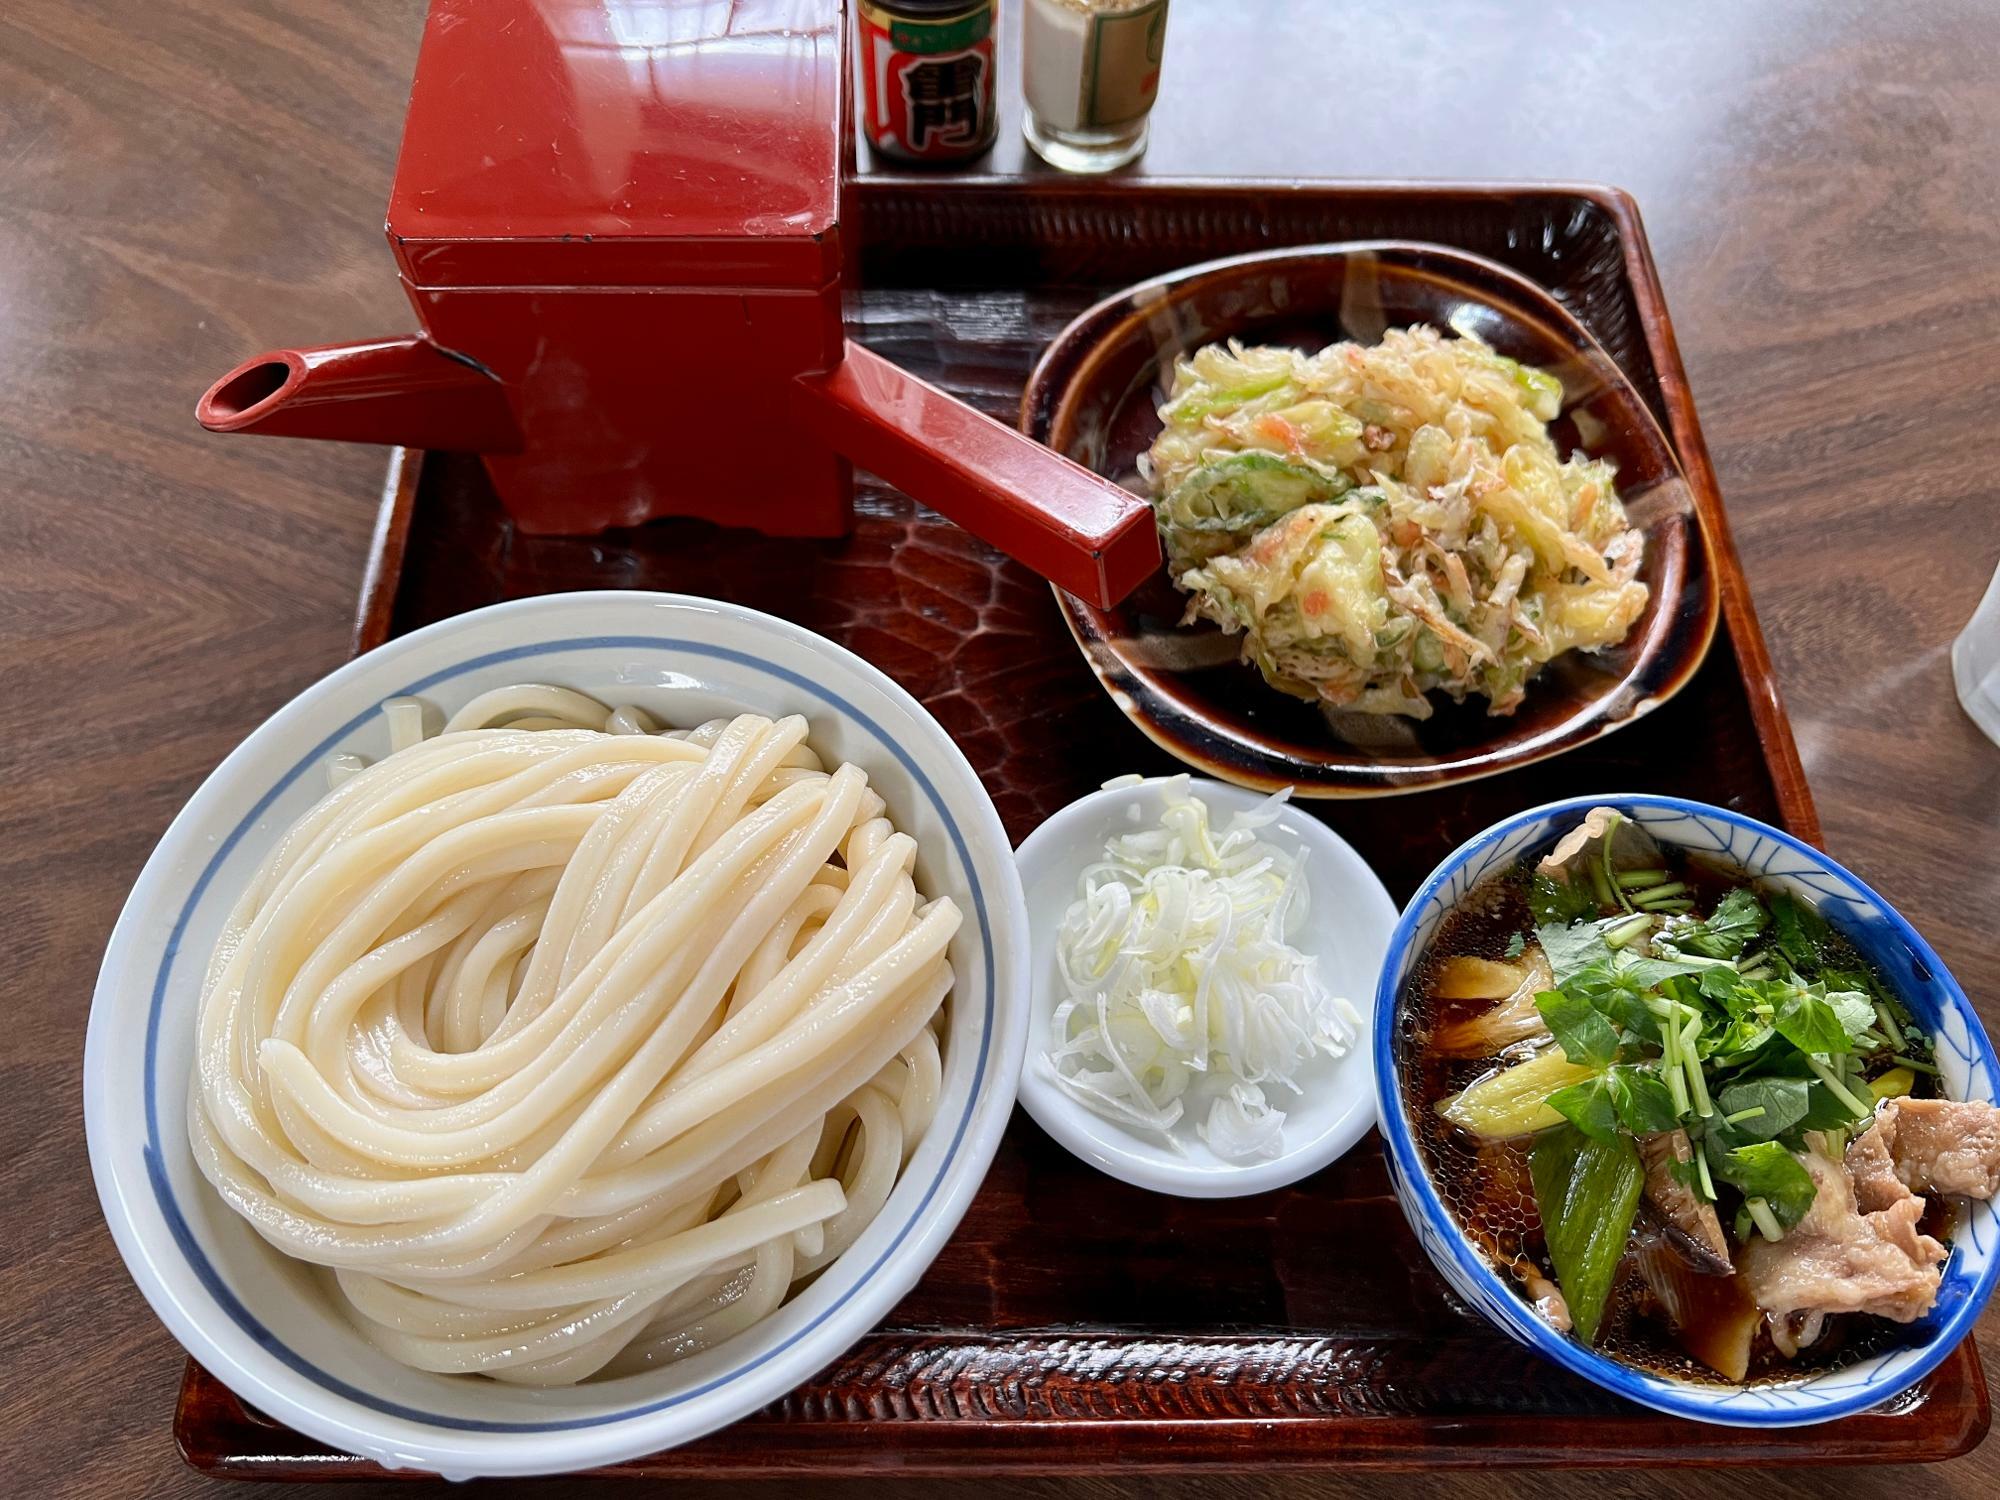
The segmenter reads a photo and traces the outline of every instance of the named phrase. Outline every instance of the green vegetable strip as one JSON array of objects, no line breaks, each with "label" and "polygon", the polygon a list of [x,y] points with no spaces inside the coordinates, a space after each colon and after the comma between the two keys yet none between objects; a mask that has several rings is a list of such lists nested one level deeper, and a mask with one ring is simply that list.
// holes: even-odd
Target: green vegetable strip
[{"label": "green vegetable strip", "polygon": [[1758,1105],[1741,1110],[1723,1117],[1723,1123],[1727,1125],[1734,1125],[1744,1121],[1763,1117],[1768,1112],[1764,1106]]},{"label": "green vegetable strip", "polygon": [[1602,839],[1601,858],[1602,878],[1598,883],[1601,891],[1607,888],[1615,895],[1617,904],[1627,910],[1631,910],[1631,903],[1617,885],[1612,860],[1617,831],[1624,821],[1621,815],[1614,812],[1608,819]]},{"label": "green vegetable strip", "polygon": [[1903,1040],[1903,1034],[1890,1009],[1886,1004],[1878,1000],[1874,1007],[1881,1030],[1894,1045],[1900,1046]]},{"label": "green vegetable strip", "polygon": [[1680,1038],[1682,1055],[1688,1075],[1690,1092],[1696,1113],[1705,1119],[1713,1115],[1714,1109],[1708,1093],[1702,1067],[1696,1049],[1696,1042],[1701,1024],[1701,1015],[1690,1008],[1688,1020]]},{"label": "green vegetable strip", "polygon": [[1697,954],[1676,951],[1676,961],[1698,967],[1735,970],[1736,966],[1731,960],[1712,958]]},{"label": "green vegetable strip", "polygon": [[1685,895],[1689,888],[1685,881],[1676,881],[1657,885],[1634,898],[1637,903],[1642,905],[1666,898]]},{"label": "green vegetable strip", "polygon": [[1530,1150],[1530,1173],[1550,1255],[1576,1334],[1586,1344],[1593,1343],[1631,1228],[1645,1176],[1632,1140],[1622,1135],[1610,1141],[1594,1140],[1566,1124],[1542,1133]]},{"label": "green vegetable strip", "polygon": [[1891,1062],[1931,1076],[1940,1076],[1940,1069],[1933,1064],[1910,1056],[1898,1054],[1891,1057]]},{"label": "green vegetable strip", "polygon": [[1686,1081],[1686,1073],[1680,1057],[1679,1034],[1673,1024],[1663,1024],[1661,1030],[1663,1046],[1663,1075],[1671,1096],[1677,1117],[1685,1117],[1690,1111],[1691,1103]]},{"label": "green vegetable strip", "polygon": [[1627,906],[1622,897],[1615,894],[1603,871],[1593,864],[1590,868],[1590,877],[1600,906]]},{"label": "green vegetable strip", "polygon": [[1861,1102],[1847,1087],[1838,1074],[1816,1055],[1802,1053],[1808,1065],[1835,1098],[1855,1116],[1864,1116],[1872,1112],[1872,1107]]},{"label": "green vegetable strip", "polygon": [[1623,889],[1631,891],[1660,886],[1668,881],[1667,871],[1657,869],[1622,871],[1617,877],[1617,882]]},{"label": "green vegetable strip", "polygon": [[1651,928],[1652,918],[1649,914],[1639,913],[1617,922],[1604,930],[1603,937],[1607,945],[1615,950],[1622,949]]},{"label": "green vegetable strip", "polygon": [[1717,1194],[1704,1151],[1697,1149],[1694,1154],[1700,1181],[1700,1188],[1703,1195],[1710,1203],[1716,1201]]}]

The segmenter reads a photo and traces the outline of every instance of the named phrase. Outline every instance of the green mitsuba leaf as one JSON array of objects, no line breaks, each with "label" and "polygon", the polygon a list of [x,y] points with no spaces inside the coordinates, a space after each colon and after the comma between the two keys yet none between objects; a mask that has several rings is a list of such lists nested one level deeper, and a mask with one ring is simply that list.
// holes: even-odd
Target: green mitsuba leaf
[{"label": "green mitsuba leaf", "polygon": [[1615,1059],[1620,1043],[1617,1027],[1585,997],[1559,989],[1540,992],[1536,997],[1537,1009],[1569,1061],[1580,1066],[1605,1067]]},{"label": "green mitsuba leaf", "polygon": [[1776,1031],[1800,1051],[1809,1054],[1843,1054],[1851,1050],[1852,1040],[1836,1011],[1823,999],[1804,990],[1794,988],[1776,1007],[1772,1022]]},{"label": "green mitsuba leaf", "polygon": [[1671,979],[1685,977],[1697,980],[1697,992],[1701,992],[1699,981],[1711,973],[1730,974],[1730,970],[1723,970],[1710,966],[1685,963],[1676,960],[1650,957],[1629,958],[1616,965],[1616,972],[1621,980],[1646,988],[1658,987]]},{"label": "green mitsuba leaf", "polygon": [[1773,944],[1795,968],[1815,968],[1821,961],[1831,933],[1827,924],[1812,907],[1786,891],[1771,894],[1768,903]]},{"label": "green mitsuba leaf", "polygon": [[[1806,1118],[1810,1105],[1810,1089],[1805,1079],[1762,1076],[1733,1083],[1716,1094],[1715,1103],[1724,1123],[1719,1128],[1734,1142],[1748,1143],[1778,1139]],[[1760,1108],[1764,1113],[1737,1121],[1727,1118]]]},{"label": "green mitsuba leaf", "polygon": [[1706,920],[1679,928],[1673,934],[1673,943],[1682,950],[1709,958],[1734,960],[1769,923],[1769,917],[1754,891],[1747,887],[1738,887],[1728,892]]},{"label": "green mitsuba leaf", "polygon": [[1575,923],[1599,915],[1596,899],[1583,883],[1557,879],[1537,872],[1530,880],[1529,903],[1538,925],[1567,927]]},{"label": "green mitsuba leaf", "polygon": [[1604,1074],[1564,1088],[1550,1095],[1547,1102],[1585,1135],[1595,1140],[1608,1141],[1619,1139],[1621,1132],[1621,1123]]},{"label": "green mitsuba leaf", "polygon": [[[1795,1137],[1808,1131],[1846,1129],[1869,1117],[1868,1110],[1857,1114],[1821,1083],[1815,1081],[1809,1085],[1807,1110],[1798,1122]],[[1857,1083],[1850,1086],[1850,1092],[1856,1094],[1864,1104],[1873,1102],[1865,1087]]]},{"label": "green mitsuba leaf", "polygon": [[1793,1154],[1777,1141],[1765,1141],[1729,1149],[1710,1151],[1711,1172],[1736,1188],[1747,1197],[1763,1198],[1781,1226],[1788,1229],[1797,1224],[1811,1207],[1818,1190],[1809,1172]]},{"label": "green mitsuba leaf", "polygon": [[1875,1027],[1877,1020],[1873,1002],[1868,994],[1852,989],[1842,990],[1829,990],[1823,997],[1850,1039],[1858,1038],[1860,1034]]},{"label": "green mitsuba leaf", "polygon": [[1609,961],[1611,953],[1600,928],[1592,922],[1581,922],[1570,925],[1544,923],[1537,926],[1537,938],[1559,985],[1591,966]]},{"label": "green mitsuba leaf", "polygon": [[1651,1064],[1622,1064],[1609,1069],[1604,1076],[1605,1085],[1620,1124],[1632,1135],[1648,1135],[1676,1128],[1679,1124],[1671,1093],[1658,1066]]}]

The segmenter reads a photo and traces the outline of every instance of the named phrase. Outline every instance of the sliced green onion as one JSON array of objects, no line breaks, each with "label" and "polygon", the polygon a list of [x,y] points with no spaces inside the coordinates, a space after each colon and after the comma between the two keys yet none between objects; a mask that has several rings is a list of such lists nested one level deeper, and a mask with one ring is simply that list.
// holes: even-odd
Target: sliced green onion
[{"label": "sliced green onion", "polygon": [[1783,1238],[1784,1232],[1765,1200],[1761,1198],[1750,1198],[1745,1201],[1745,1207],[1758,1230],[1766,1239],[1775,1243]]},{"label": "sliced green onion", "polygon": [[1940,1069],[1934,1065],[1909,1056],[1897,1054],[1891,1057],[1891,1062],[1931,1076],[1940,1076]]}]

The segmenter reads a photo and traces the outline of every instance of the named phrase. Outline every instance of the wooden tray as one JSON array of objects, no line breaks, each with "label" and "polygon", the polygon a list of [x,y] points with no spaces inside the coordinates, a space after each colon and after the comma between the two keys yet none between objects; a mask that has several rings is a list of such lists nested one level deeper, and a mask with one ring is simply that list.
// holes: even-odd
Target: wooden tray
[{"label": "wooden tray", "polygon": [[[704,1441],[611,1471],[631,1475],[1036,1472],[1183,1467],[1754,1464],[1938,1460],[1975,1447],[1990,1421],[1984,1376],[1969,1340],[1925,1383],[1887,1408],[1824,1427],[1772,1430],[1699,1429],[1621,1402],[1533,1356],[1488,1327],[1434,1277],[1394,1205],[1374,1138],[1299,1188],[1241,1201],[1191,1202],[1148,1195],[1091,1172],[1017,1115],[979,1198],[930,1272],[878,1332],[777,1405]],[[1497,258],[1550,288],[1592,329],[1666,422],[1706,514],[1723,589],[1724,625],[1706,665],[1680,696],[1631,729],[1537,767],[1405,798],[1315,806],[1372,861],[1399,901],[1457,842],[1506,813],[1562,794],[1632,789],[1717,800],[1817,841],[1820,831],[1727,527],[1637,210],[1626,194],[1599,188],[866,178],[849,199],[861,232],[853,332],[885,355],[1010,421],[1032,359],[1068,318],[1113,288],[1179,265],[1263,246],[1366,237],[1429,239]],[[430,621],[500,599],[565,589],[634,586],[718,595],[800,621],[865,654],[928,704],[981,771],[1017,841],[1049,813],[1118,772],[1174,769],[1103,697],[1043,583],[900,494],[863,478],[858,532],[840,543],[782,541],[681,521],[588,540],[515,536],[473,459],[409,454],[393,462],[356,631],[357,651]],[[212,1474],[292,1479],[380,1473],[266,1421],[190,1362],[174,1429],[188,1463]]]}]

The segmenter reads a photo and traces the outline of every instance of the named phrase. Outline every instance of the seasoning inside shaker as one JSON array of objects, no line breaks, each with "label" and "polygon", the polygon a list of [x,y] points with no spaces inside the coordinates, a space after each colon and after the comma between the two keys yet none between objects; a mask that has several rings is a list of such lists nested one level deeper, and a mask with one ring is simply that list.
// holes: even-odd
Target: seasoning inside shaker
[{"label": "seasoning inside shaker", "polygon": [[1024,135],[1035,152],[1053,165],[1077,172],[1105,172],[1134,160],[1146,149],[1151,109],[1157,95],[1169,0],[1025,0],[1023,30]]}]

